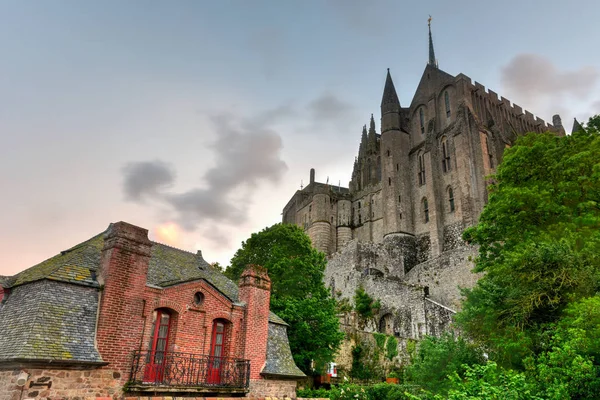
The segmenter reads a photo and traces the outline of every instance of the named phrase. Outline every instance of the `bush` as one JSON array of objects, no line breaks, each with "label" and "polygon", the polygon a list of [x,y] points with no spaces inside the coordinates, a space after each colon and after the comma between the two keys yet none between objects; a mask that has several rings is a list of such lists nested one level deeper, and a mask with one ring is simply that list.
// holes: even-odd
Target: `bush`
[{"label": "bush", "polygon": [[304,389],[297,389],[296,391],[297,397],[304,398],[329,398],[330,396],[330,391],[324,388],[315,389],[311,388],[306,388]]}]

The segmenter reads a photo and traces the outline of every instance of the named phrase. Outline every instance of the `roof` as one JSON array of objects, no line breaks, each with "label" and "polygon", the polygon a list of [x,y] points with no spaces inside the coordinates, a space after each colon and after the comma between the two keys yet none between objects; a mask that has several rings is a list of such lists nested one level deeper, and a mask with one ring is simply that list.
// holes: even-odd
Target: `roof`
[{"label": "roof", "polygon": [[[105,231],[87,240],[11,277],[0,277],[0,284],[4,287],[15,287],[44,279],[75,284],[83,286],[99,287],[96,275],[100,266],[101,254],[104,243]],[[237,285],[205,261],[200,252],[196,254],[152,241],[151,255],[147,279],[147,284],[160,287],[167,287],[186,282],[203,279],[233,302],[239,302]],[[269,320],[274,323],[285,324],[282,319],[271,313]]]},{"label": "roof", "polygon": [[94,344],[96,315],[98,304],[98,292],[96,288],[81,286],[45,280],[14,288],[10,295],[10,300],[0,307],[0,362],[5,362],[26,360],[31,361],[59,362],[63,361],[95,364],[103,362]]},{"label": "roof", "polygon": [[267,355],[265,365],[261,373],[265,375],[292,378],[305,377],[305,374],[296,366],[290,348],[287,336],[287,331],[285,326],[269,322],[267,348]]}]

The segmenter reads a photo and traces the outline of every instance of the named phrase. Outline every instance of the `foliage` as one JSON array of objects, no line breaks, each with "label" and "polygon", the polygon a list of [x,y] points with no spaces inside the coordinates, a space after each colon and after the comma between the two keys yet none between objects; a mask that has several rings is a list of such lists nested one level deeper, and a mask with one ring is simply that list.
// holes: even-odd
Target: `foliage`
[{"label": "foliage", "polygon": [[350,303],[349,299],[345,298],[343,298],[337,302],[337,312],[340,313],[345,313],[350,312],[354,309]]},{"label": "foliage", "polygon": [[526,370],[538,387],[538,392],[548,399],[596,399],[600,390],[600,299],[599,295],[571,304],[565,311],[565,316],[559,321],[551,332],[548,348],[535,357],[531,357],[525,360]]},{"label": "foliage", "polygon": [[438,393],[445,393],[451,383],[446,379],[450,375],[456,374],[462,378],[468,366],[481,364],[485,361],[481,350],[460,337],[455,337],[454,333],[446,333],[439,338],[428,336],[423,339],[419,344],[416,352],[411,359],[411,363],[406,370],[406,379],[411,382],[420,385],[425,389]]},{"label": "foliage", "polygon": [[322,388],[315,389],[313,388],[307,388],[303,389],[297,389],[296,391],[297,397],[302,398],[329,398],[330,396],[330,392],[328,389]]},{"label": "foliage", "polygon": [[213,262],[215,263],[210,263],[210,266],[220,272],[223,273],[225,272],[225,270],[222,265],[218,262]]},{"label": "foliage", "polygon": [[366,319],[374,316],[375,311],[381,308],[379,300],[376,301],[367,294],[362,286],[358,288],[357,287],[354,298],[355,304],[355,308],[359,315]]},{"label": "foliage", "polygon": [[321,370],[326,363],[331,361],[344,336],[340,331],[336,308],[336,303],[323,283],[323,274],[326,263],[324,254],[314,249],[309,238],[299,227],[289,224],[276,224],[250,236],[235,254],[225,275],[237,281],[247,264],[261,265],[267,269],[272,282],[271,297],[271,310],[286,321],[289,325],[288,336],[295,363],[306,373],[310,373],[311,360],[315,361],[317,370]]},{"label": "foliage", "polygon": [[450,377],[451,387],[447,396],[436,395],[434,399],[466,400],[544,400],[535,394],[535,390],[532,385],[528,383],[524,374],[499,368],[497,364],[492,361],[482,365],[467,366],[464,371],[464,376],[460,377],[455,371]]},{"label": "foliage", "polygon": [[374,337],[378,348],[382,351],[385,349],[386,339],[387,341],[387,336],[384,334],[379,333],[376,332],[372,334]]},{"label": "foliage", "polygon": [[414,397],[411,393],[415,394],[419,393],[417,388],[413,386],[380,383],[367,386],[347,383],[337,386],[333,386],[329,394],[329,398],[332,400],[358,399],[373,400],[396,400],[419,399],[419,397]]},{"label": "foliage", "polygon": [[495,183],[490,188],[489,202],[482,214],[477,226],[467,229],[463,236],[466,241],[481,246],[476,263],[476,271],[486,273],[473,290],[465,291],[466,298],[462,311],[456,318],[462,329],[474,339],[486,345],[491,357],[503,365],[522,369],[525,358],[534,356],[542,350],[545,332],[557,322],[568,304],[593,294],[600,289],[600,216],[600,134],[600,117],[593,117],[584,130],[567,137],[558,137],[552,134],[529,134],[518,139],[515,146],[505,151],[503,161],[494,177]]},{"label": "foliage", "polygon": [[398,349],[397,351],[398,343],[397,339],[393,336],[389,336],[387,341],[386,344],[386,357],[391,361],[395,357],[398,355]]}]

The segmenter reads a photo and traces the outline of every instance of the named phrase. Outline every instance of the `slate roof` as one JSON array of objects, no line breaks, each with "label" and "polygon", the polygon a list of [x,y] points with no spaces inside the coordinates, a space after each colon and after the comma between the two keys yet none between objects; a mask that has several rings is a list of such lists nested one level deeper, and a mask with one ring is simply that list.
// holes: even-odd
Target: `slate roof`
[{"label": "slate roof", "polygon": [[[94,345],[94,331],[97,307],[99,285],[96,277],[100,264],[105,231],[12,277],[0,276],[0,285],[12,289],[5,303],[0,304],[0,361],[21,360],[56,360],[92,363],[103,362]],[[180,283],[202,279],[209,283],[233,302],[239,302],[237,285],[207,263],[200,253],[196,254],[153,242],[147,280],[148,285],[167,287]],[[268,325],[288,326],[281,318],[270,311]]]},{"label": "slate roof", "polygon": [[98,303],[98,292],[96,288],[81,286],[46,280],[42,280],[14,288],[11,292],[9,298],[0,309],[0,361],[6,362],[23,360],[84,362],[89,363],[101,363],[102,360],[94,345],[94,337],[96,314]]},{"label": "slate roof", "polygon": [[273,376],[288,377],[292,378],[305,377],[305,375],[296,365],[293,359],[288,340],[287,335],[286,327],[278,324],[270,323],[269,325],[266,362],[261,374]]}]

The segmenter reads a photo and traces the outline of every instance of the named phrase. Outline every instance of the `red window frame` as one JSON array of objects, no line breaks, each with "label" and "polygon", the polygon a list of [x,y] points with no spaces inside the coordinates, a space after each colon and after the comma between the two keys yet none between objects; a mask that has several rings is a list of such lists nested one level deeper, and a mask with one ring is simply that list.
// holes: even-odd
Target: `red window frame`
[{"label": "red window frame", "polygon": [[213,321],[212,329],[212,333],[209,362],[208,376],[207,383],[217,385],[221,383],[221,374],[223,366],[223,360],[226,356],[229,331],[228,321],[217,319]]},{"label": "red window frame", "polygon": [[[168,310],[160,309],[154,311],[153,318],[152,335],[150,339],[148,357],[144,374],[144,381],[149,382],[159,382],[163,380],[165,370],[167,362],[167,356],[170,340],[173,316]],[[163,322],[163,317],[167,317],[166,323]]]}]

